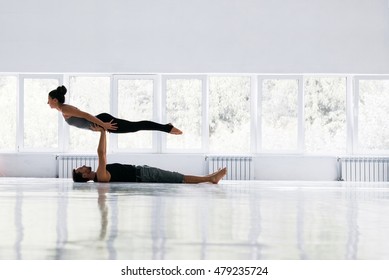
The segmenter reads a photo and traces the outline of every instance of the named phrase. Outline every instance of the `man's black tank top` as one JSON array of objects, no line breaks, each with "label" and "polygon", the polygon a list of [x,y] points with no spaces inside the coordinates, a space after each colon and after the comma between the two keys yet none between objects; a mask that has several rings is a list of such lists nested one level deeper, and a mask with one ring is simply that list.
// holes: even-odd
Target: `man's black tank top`
[{"label": "man's black tank top", "polygon": [[[111,177],[110,182],[136,182],[136,167],[133,165],[128,165],[116,163],[112,163],[114,164],[107,164],[106,167],[107,171],[111,174]],[[97,175],[96,174],[94,181],[98,181]]]}]

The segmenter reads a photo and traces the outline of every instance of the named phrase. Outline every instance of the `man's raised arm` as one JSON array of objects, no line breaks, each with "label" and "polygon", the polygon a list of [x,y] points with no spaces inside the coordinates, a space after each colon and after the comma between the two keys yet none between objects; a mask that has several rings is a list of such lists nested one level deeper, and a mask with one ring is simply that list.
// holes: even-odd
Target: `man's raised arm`
[{"label": "man's raised arm", "polygon": [[109,182],[110,178],[110,174],[107,172],[106,167],[107,162],[106,157],[106,131],[101,127],[97,125],[90,126],[93,131],[97,131],[100,132],[100,137],[99,144],[97,149],[98,159],[98,167],[96,171],[97,177],[99,182]]}]

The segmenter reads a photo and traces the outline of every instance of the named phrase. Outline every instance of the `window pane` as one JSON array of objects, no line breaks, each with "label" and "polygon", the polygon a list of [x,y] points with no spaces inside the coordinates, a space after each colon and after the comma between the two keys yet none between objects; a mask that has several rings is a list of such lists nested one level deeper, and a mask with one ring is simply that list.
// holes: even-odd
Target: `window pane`
[{"label": "window pane", "polygon": [[0,76],[0,117],[2,121],[0,123],[1,132],[2,131],[0,139],[0,150],[15,150],[16,142],[16,107],[17,85],[17,78],[12,76]]},{"label": "window pane", "polygon": [[[154,80],[118,80],[118,117],[124,119],[131,121],[153,120],[153,102]],[[152,149],[152,132],[148,131],[140,131],[135,133],[119,134],[118,139],[118,148],[125,148]]]},{"label": "window pane", "polygon": [[48,97],[48,93],[52,90],[58,87],[59,83],[58,79],[34,79],[26,78],[24,81],[24,148],[30,149],[31,148],[58,148],[58,111],[49,108],[47,104]]},{"label": "window pane", "polygon": [[389,80],[359,80],[359,101],[358,130],[359,147],[361,150],[370,151],[389,150],[389,126],[388,122],[389,116]]},{"label": "window pane", "polygon": [[[81,110],[93,115],[97,115],[104,112],[109,113],[110,103],[110,77],[71,77],[69,86],[70,104],[77,107]],[[70,125],[69,130],[70,139],[69,140],[69,148],[71,151],[86,152],[94,152],[96,151],[99,139],[99,134],[95,132],[77,128]]]},{"label": "window pane", "polygon": [[170,79],[166,81],[167,110],[166,108],[167,122],[171,123],[176,127],[184,131],[183,135],[178,136],[167,134],[167,149],[201,149],[201,123],[202,101],[202,80],[196,79]]},{"label": "window pane", "polygon": [[320,78],[312,77],[305,80],[304,96],[305,104],[305,147],[307,152],[323,152],[346,153],[346,78]]},{"label": "window pane", "polygon": [[209,111],[210,115],[209,130],[209,146],[211,152],[218,152],[233,153],[242,152],[246,153],[250,151],[250,92],[251,86],[249,77],[211,77],[209,87],[210,94],[209,97]]},{"label": "window pane", "polygon": [[297,150],[298,120],[298,80],[276,79],[267,79],[263,81],[262,88],[262,148],[265,150]]}]

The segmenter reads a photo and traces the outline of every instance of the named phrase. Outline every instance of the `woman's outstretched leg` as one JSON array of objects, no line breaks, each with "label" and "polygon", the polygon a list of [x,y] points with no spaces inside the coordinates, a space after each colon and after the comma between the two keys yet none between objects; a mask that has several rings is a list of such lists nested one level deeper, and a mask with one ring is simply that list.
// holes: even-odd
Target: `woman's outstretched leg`
[{"label": "woman's outstretched leg", "polygon": [[112,122],[117,124],[117,130],[108,130],[109,132],[114,133],[128,133],[135,132],[143,130],[153,131],[162,131],[167,133],[176,134],[182,134],[182,131],[176,128],[170,123],[165,125],[160,124],[152,121],[141,121],[133,122],[126,120],[116,118],[111,115],[107,113],[102,113],[96,116],[97,118],[104,122],[109,122],[112,120],[114,121]]}]

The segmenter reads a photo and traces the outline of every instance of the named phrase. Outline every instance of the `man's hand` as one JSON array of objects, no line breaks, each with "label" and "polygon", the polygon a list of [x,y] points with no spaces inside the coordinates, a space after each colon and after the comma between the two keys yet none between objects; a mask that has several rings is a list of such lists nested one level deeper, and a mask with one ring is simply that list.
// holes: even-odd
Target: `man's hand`
[{"label": "man's hand", "polygon": [[94,131],[105,132],[105,129],[102,127],[96,124],[94,124],[90,126],[90,129]]}]

